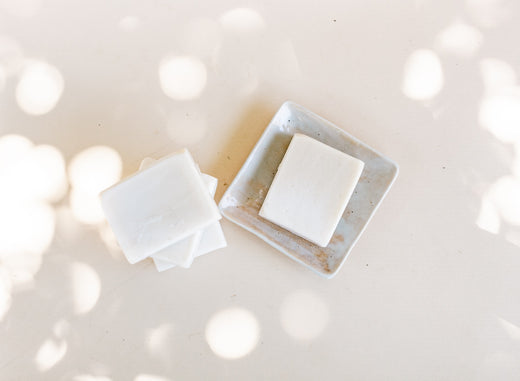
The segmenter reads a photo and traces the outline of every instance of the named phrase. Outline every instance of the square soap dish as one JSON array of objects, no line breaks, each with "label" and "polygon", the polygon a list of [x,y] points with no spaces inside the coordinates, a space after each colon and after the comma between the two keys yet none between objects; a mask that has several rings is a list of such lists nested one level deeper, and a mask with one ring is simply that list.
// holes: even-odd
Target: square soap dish
[{"label": "square soap dish", "polygon": [[[323,118],[292,102],[286,102],[280,108],[266,129],[219,203],[219,207],[224,217],[256,235],[275,248],[319,274],[327,278],[331,278],[336,275],[399,173],[397,164]],[[259,212],[278,167],[295,132],[302,133],[363,161],[365,166],[351,198],[328,245],[324,247],[318,246],[260,217]]]}]

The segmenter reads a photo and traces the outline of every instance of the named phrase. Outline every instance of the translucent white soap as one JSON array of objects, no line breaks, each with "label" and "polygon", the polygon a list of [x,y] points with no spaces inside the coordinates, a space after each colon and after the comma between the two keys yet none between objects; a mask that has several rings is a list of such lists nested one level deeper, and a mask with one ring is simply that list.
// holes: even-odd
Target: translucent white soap
[{"label": "translucent white soap", "polygon": [[[227,246],[227,243],[223,231],[221,227],[220,222],[216,222],[209,227],[204,230],[202,234],[200,242],[198,247],[194,254],[195,258],[205,254],[207,254],[219,249],[223,248]],[[154,260],[155,265],[158,271],[164,271],[168,269],[176,267],[176,265],[169,261],[158,259],[152,257]]]},{"label": "translucent white soap", "polygon": [[284,228],[301,237],[322,247],[327,246],[345,209],[363,170],[364,162],[305,135],[296,133],[292,139],[275,176],[259,213],[260,216]]},{"label": "translucent white soap", "polygon": [[[205,229],[197,231],[192,235],[163,249],[152,255],[153,260],[154,259],[166,261],[184,268],[189,268],[193,261],[196,252],[201,241],[201,238],[204,232],[209,229],[215,224],[220,224],[216,222]],[[218,180],[211,176],[204,174],[200,174],[201,177],[212,198],[216,191]]]},{"label": "translucent white soap", "polygon": [[135,263],[178,241],[182,240],[207,227],[221,218],[220,214],[201,177],[197,167],[188,151],[185,149],[160,160],[152,166],[137,173],[103,192],[101,196],[101,203],[107,219],[122,249],[130,263]]},{"label": "translucent white soap", "polygon": [[[217,221],[206,228],[196,233],[197,244],[191,253],[192,259],[201,255],[209,253],[216,250],[228,246],[219,221]],[[175,244],[162,250],[167,256],[162,256],[152,255],[156,267],[158,271],[163,271],[177,266],[177,262],[171,258],[169,251]],[[201,175],[212,197],[215,195],[218,182],[216,178],[202,173]]]},{"label": "translucent white soap", "polygon": [[152,255],[151,258],[155,260],[162,260],[184,268],[189,268],[193,262],[194,254],[198,247],[201,239],[202,231],[200,230],[189,237],[162,249]]},{"label": "translucent white soap", "polygon": [[[152,255],[152,258],[163,259],[185,268],[189,268],[193,261],[194,253],[199,244],[201,236],[201,232],[200,230],[190,236],[182,240],[172,244]],[[201,174],[202,179],[206,187],[214,187],[216,190],[217,183],[217,179],[207,175]],[[144,158],[141,163],[139,170],[143,170],[148,168],[154,164],[156,160],[152,158]]]}]

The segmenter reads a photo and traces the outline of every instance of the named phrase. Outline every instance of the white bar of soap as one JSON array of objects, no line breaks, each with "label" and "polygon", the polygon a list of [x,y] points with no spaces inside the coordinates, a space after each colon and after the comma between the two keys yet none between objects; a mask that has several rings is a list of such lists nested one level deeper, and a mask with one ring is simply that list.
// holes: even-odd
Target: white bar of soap
[{"label": "white bar of soap", "polygon": [[135,174],[127,179],[104,191],[101,195],[101,203],[107,219],[122,249],[130,263],[135,263],[178,241],[188,237],[217,221],[221,218],[219,211],[202,180],[196,165],[188,151],[184,149],[159,161],[154,165]]},{"label": "white bar of soap", "polygon": [[[153,254],[151,258],[170,262],[175,265],[178,265],[184,268],[189,268],[193,261],[195,253],[201,240],[202,233],[215,224],[219,224],[219,222],[215,222],[207,228],[203,230],[199,230],[189,237],[173,244]],[[202,179],[212,198],[215,194],[218,181],[216,178],[205,174],[200,174]]]},{"label": "white bar of soap", "polygon": [[302,134],[295,134],[284,156],[258,215],[321,247],[327,246],[345,209],[363,170],[364,165],[362,161],[307,136]]},{"label": "white bar of soap", "polygon": [[[196,233],[200,239],[191,255],[192,258],[197,257],[227,246],[227,243],[221,227],[220,222],[217,221],[206,228]],[[168,252],[175,244],[162,250],[166,256],[152,255],[156,267],[159,272],[175,267],[177,265],[176,261],[172,259]],[[214,197],[218,182],[216,178],[205,174],[201,174],[211,196]]]},{"label": "white bar of soap", "polygon": [[194,254],[198,247],[201,239],[201,231],[199,230],[191,236],[164,248],[155,253],[151,257],[154,259],[163,260],[178,266],[185,268],[189,268],[193,262]]},{"label": "white bar of soap", "polygon": [[[185,268],[189,268],[193,261],[193,255],[199,244],[201,236],[201,232],[200,230],[192,235],[180,241],[176,242],[152,255],[152,258],[162,259],[170,262]],[[139,169],[140,171],[150,167],[157,161],[152,158],[144,158],[141,163]],[[208,175],[201,174],[202,179],[206,187],[210,187],[218,180]],[[216,184],[214,186],[216,190]]]},{"label": "white bar of soap", "polygon": [[216,250],[227,246],[227,242],[224,235],[220,222],[216,222],[211,225],[203,231],[200,242],[196,251],[194,255],[196,257],[212,252]]},{"label": "white bar of soap", "polygon": [[[204,230],[202,234],[200,242],[198,247],[194,254],[194,257],[198,257],[202,255],[207,254],[216,250],[223,248],[227,246],[227,243],[223,231],[221,227],[220,222],[216,222],[209,227]],[[177,266],[171,262],[160,259],[155,258],[152,256],[156,267],[159,272],[169,269]]]}]

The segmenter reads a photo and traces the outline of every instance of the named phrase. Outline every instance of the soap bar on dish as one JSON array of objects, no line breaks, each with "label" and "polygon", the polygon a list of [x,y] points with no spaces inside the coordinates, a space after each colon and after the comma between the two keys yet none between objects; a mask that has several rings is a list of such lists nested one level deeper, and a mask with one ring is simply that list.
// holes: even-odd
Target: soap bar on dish
[{"label": "soap bar on dish", "polygon": [[296,133],[293,137],[280,165],[258,215],[321,247],[327,246],[332,236],[361,175],[364,165],[362,161],[305,135]]},{"label": "soap bar on dish", "polygon": [[178,241],[188,237],[219,220],[221,216],[202,179],[200,173],[189,152],[185,149],[160,160],[152,166],[142,170],[101,193],[101,202],[105,215],[122,249],[130,263],[135,263]]}]

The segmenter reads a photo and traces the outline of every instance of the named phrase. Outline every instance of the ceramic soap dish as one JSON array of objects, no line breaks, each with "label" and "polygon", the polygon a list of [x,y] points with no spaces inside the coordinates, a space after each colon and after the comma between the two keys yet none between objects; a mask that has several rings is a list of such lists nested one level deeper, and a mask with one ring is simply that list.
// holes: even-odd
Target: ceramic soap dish
[{"label": "ceramic soap dish", "polygon": [[[331,278],[336,275],[394,181],[398,173],[398,165],[328,121],[300,106],[291,102],[286,102],[280,108],[268,126],[239,172],[220,201],[219,207],[224,217],[256,235],[278,250],[326,278]],[[325,247],[318,246],[260,217],[259,211],[279,165],[295,132],[302,133],[363,161],[365,165],[359,181],[329,244]]]}]

